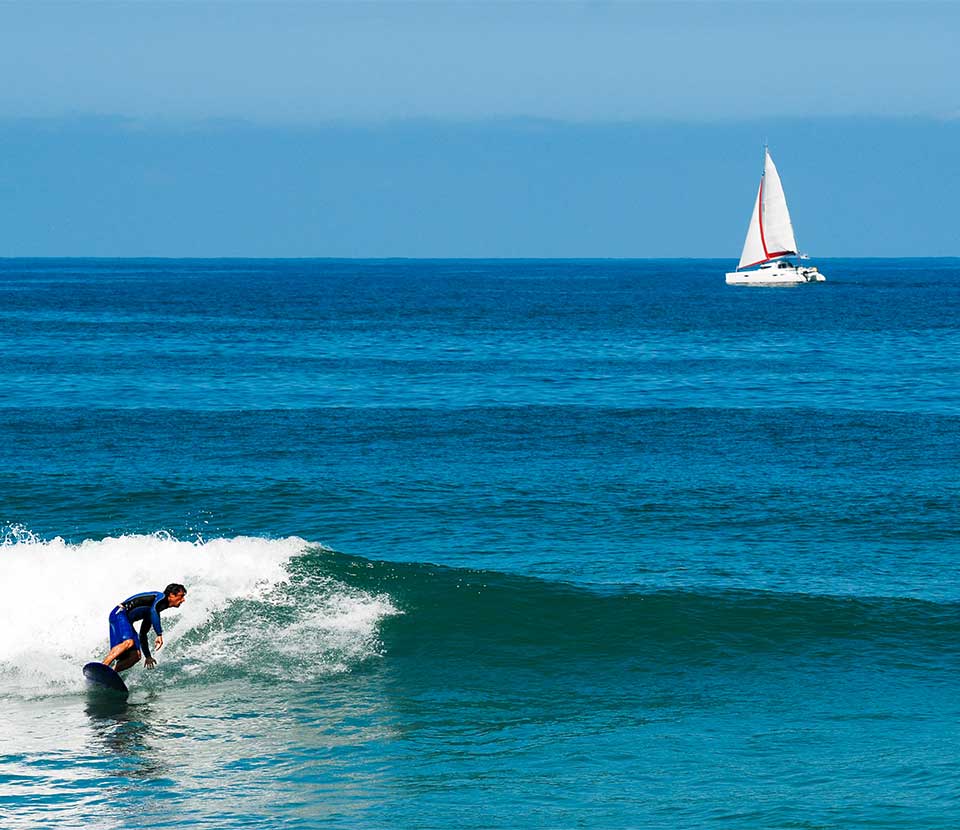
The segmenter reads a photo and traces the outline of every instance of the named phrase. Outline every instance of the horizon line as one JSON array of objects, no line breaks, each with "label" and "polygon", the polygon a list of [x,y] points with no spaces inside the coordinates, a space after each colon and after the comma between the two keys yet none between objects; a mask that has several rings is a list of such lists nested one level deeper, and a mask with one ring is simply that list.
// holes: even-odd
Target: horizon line
[{"label": "horizon line", "polygon": [[[0,263],[23,261],[210,261],[294,261],[333,262],[358,261],[362,262],[417,261],[429,262],[488,261],[520,262],[524,261],[589,262],[640,262],[645,261],[708,262],[738,261],[736,256],[700,256],[694,257],[672,256],[392,256],[281,256],[205,255],[201,256],[149,255],[18,255],[12,256],[0,256]],[[911,260],[949,260],[960,259],[960,254],[928,256],[909,255],[897,256],[872,256],[846,255],[809,257],[813,261],[861,260],[866,261]]]}]

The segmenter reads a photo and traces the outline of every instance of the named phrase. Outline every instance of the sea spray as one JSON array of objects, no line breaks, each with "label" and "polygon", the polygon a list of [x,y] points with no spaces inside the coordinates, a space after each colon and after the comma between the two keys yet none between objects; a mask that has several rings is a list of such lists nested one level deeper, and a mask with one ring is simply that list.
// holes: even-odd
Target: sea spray
[{"label": "sea spray", "polygon": [[108,645],[108,615],[114,604],[142,590],[160,590],[172,580],[188,585],[188,601],[179,609],[163,612],[164,648],[158,659],[175,663],[171,668],[194,675],[243,665],[277,675],[295,666],[294,678],[340,670],[377,651],[375,628],[380,617],[393,611],[388,599],[371,596],[317,573],[306,586],[301,575],[291,583],[290,562],[306,550],[323,551],[300,538],[273,539],[245,537],[184,541],[162,532],[69,543],[58,537],[44,541],[21,527],[8,527],[0,551],[0,579],[10,589],[0,633],[1,695],[34,696],[74,692],[81,687],[80,664],[103,657]]},{"label": "sea spray", "polygon": [[386,593],[368,593],[317,572],[304,579],[293,578],[263,590],[258,596],[235,600],[189,631],[179,645],[184,655],[183,670],[192,677],[198,676],[205,681],[243,676],[248,678],[302,683],[345,671],[382,653],[378,625],[381,619],[397,612]]}]

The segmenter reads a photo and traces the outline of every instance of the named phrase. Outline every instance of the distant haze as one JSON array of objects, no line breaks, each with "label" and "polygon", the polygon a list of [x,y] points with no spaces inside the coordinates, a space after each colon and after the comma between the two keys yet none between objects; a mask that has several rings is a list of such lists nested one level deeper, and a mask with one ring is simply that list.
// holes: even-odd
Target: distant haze
[{"label": "distant haze", "polygon": [[959,180],[960,94],[956,34],[960,29],[960,4],[912,2],[435,3],[185,2],[5,2],[0,13],[0,255],[499,256],[731,256],[738,255],[760,169],[760,146],[768,139],[786,186],[801,246],[819,255],[948,255],[960,253],[955,221]]},{"label": "distant haze", "polygon": [[53,3],[31,1],[0,6],[0,107],[7,116],[91,113],[150,118],[233,118],[289,123],[420,117],[467,119],[520,116],[567,120],[724,119],[791,116],[882,115],[956,116],[960,111],[957,35],[960,30],[960,4],[913,2],[589,2],[477,3],[89,2]]}]

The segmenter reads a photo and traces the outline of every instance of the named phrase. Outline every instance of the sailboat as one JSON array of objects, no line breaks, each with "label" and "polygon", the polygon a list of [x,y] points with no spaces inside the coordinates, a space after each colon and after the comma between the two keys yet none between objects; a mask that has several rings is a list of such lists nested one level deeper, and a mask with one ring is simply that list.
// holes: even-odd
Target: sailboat
[{"label": "sailboat", "polygon": [[785,285],[818,282],[824,282],[825,278],[816,267],[795,264],[789,257],[807,258],[799,253],[782,184],[769,150],[764,147],[764,168],[737,271],[726,273],[726,283],[744,285]]}]

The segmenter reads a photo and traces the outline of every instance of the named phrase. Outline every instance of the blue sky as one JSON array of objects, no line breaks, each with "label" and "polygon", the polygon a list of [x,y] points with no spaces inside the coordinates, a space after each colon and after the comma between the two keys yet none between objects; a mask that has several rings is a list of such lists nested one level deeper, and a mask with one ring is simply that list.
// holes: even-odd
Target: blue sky
[{"label": "blue sky", "polygon": [[768,138],[787,190],[801,246],[815,255],[959,255],[960,101],[960,3],[805,1],[626,3],[316,2],[33,2],[0,3],[0,255],[234,256],[738,256],[759,174],[760,146]]}]

